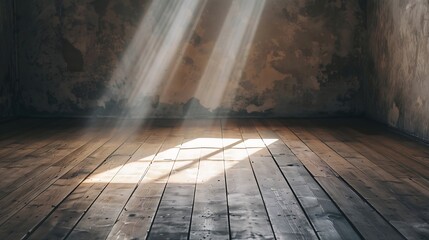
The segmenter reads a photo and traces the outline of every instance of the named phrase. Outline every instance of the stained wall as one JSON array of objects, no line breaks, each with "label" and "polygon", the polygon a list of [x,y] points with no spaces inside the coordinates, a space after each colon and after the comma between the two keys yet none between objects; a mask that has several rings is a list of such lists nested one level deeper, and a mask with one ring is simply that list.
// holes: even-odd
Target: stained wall
[{"label": "stained wall", "polygon": [[[359,0],[267,0],[265,4],[244,65],[235,85],[229,86],[221,103],[213,107],[205,106],[195,94],[223,27],[231,0],[208,1],[191,35],[183,47],[184,51],[180,58],[164,89],[144,96],[149,109],[144,117],[169,117],[200,116],[261,116],[265,117],[342,116],[360,115],[363,111],[362,100],[363,59],[365,39],[365,19],[364,8]],[[69,116],[117,116],[122,114],[130,95],[124,88],[131,81],[130,77],[115,75],[144,18],[145,12],[151,5],[150,1],[136,0],[64,0],[60,1],[41,0],[37,1],[17,1],[20,79],[22,115]]]},{"label": "stained wall", "polygon": [[17,106],[16,102],[17,88],[16,76],[15,47],[14,40],[15,36],[14,33],[14,15],[13,0],[2,0],[0,3],[0,46],[1,50],[0,55],[0,118],[6,118],[15,116]]},{"label": "stained wall", "polygon": [[368,31],[369,39],[368,58],[369,70],[368,79],[364,83],[366,91],[365,97],[367,114],[370,117],[413,135],[429,141],[429,2],[424,0],[370,0],[368,4]]}]

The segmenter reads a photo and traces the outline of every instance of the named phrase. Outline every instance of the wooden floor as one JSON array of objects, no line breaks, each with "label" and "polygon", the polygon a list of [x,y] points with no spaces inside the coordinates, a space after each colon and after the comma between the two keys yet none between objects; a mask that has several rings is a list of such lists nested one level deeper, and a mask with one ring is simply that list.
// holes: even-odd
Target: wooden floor
[{"label": "wooden floor", "polygon": [[0,124],[0,239],[229,239],[429,239],[429,147],[394,133],[379,125],[361,119],[305,120],[187,120],[183,122],[170,120],[159,120],[144,124],[133,122],[114,123],[110,120],[96,121],[24,119]]}]

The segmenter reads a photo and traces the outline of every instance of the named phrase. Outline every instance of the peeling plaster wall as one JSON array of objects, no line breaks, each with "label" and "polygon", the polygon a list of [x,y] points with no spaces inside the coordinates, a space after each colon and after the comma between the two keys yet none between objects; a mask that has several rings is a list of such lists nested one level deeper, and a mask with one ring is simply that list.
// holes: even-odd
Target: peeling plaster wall
[{"label": "peeling plaster wall", "polygon": [[[364,32],[364,12],[359,0],[267,0],[243,71],[237,85],[228,89],[223,102],[212,112],[199,104],[199,100],[194,98],[195,90],[207,63],[228,10],[229,0],[209,0],[182,57],[178,68],[163,95],[155,94],[147,98],[150,109],[149,117],[183,117],[187,109],[193,106],[192,116],[259,116],[269,117],[280,116],[298,117],[307,116],[347,116],[362,114],[361,90]],[[28,115],[118,116],[127,100],[127,94],[114,94],[106,96],[106,92],[121,92],[120,87],[130,79],[112,79],[113,74],[134,34],[150,2],[139,0],[58,0],[40,0],[34,1],[17,2],[19,34],[19,61],[22,92],[22,113]]]},{"label": "peeling plaster wall", "polygon": [[367,91],[365,95],[367,113],[370,117],[413,135],[429,141],[429,1],[425,0],[370,0],[368,4],[369,63],[368,80],[365,84]]},{"label": "peeling plaster wall", "polygon": [[15,98],[17,93],[16,89],[15,66],[15,56],[14,33],[14,16],[13,0],[2,0],[0,3],[0,50],[1,48],[0,57],[0,119],[14,116],[16,112],[16,103]]}]

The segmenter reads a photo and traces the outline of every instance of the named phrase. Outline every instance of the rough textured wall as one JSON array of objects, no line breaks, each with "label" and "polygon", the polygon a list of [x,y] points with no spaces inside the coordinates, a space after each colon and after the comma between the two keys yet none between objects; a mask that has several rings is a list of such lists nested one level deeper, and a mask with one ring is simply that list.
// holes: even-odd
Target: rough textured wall
[{"label": "rough textured wall", "polygon": [[369,116],[413,135],[429,140],[429,0],[371,0],[368,5],[369,62],[369,73],[367,85],[366,108]]},{"label": "rough textured wall", "polygon": [[0,3],[0,73],[0,118],[14,116],[16,107],[15,98],[16,93],[15,62],[14,27],[13,4],[13,0],[2,0]]},{"label": "rough textured wall", "polygon": [[[182,117],[191,109],[191,116],[233,115],[238,116],[322,116],[355,115],[361,113],[361,89],[362,43],[364,39],[364,12],[358,0],[266,0],[251,46],[247,47],[247,58],[239,73],[234,72],[234,85],[229,82],[218,106],[209,106],[201,101],[196,93],[222,30],[232,1],[226,0],[209,0],[183,50],[174,68],[168,68],[168,87],[164,84],[143,97],[148,109],[146,116],[155,117]],[[130,101],[129,82],[135,81],[135,76],[129,76],[121,69],[122,75],[115,74],[126,56],[126,49],[133,41],[146,11],[151,6],[149,1],[135,0],[62,0],[58,1],[40,0],[34,1],[17,2],[20,49],[19,56],[23,113],[27,114],[66,115],[114,115],[123,114],[123,110]],[[212,65],[216,67],[216,61],[212,59]]]}]

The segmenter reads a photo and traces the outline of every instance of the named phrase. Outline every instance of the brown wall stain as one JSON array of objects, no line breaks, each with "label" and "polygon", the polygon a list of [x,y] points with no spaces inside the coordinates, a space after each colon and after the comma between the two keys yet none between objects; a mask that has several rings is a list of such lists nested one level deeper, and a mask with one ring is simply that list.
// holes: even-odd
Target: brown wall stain
[{"label": "brown wall stain", "polygon": [[[199,99],[195,97],[195,92],[209,60],[231,3],[226,0],[213,1],[209,0],[193,32],[184,47],[175,72],[171,73],[166,85],[146,97],[148,114],[141,117],[184,117],[188,110],[189,117],[196,116],[338,116],[358,115],[362,112],[361,95],[365,18],[358,0],[295,0],[291,1],[267,0],[265,5],[240,78],[225,92],[223,100],[215,110],[199,105]],[[101,1],[71,0],[55,1],[42,0],[23,3],[17,2],[20,75],[21,79],[22,113],[28,115],[116,116],[123,114],[129,95],[126,88],[131,80],[125,75],[115,79],[115,73],[119,68],[127,48],[132,41],[143,17],[152,2],[141,0],[111,0]]]},{"label": "brown wall stain", "polygon": [[429,140],[429,19],[429,2],[422,0],[403,0],[379,1],[371,0],[368,5],[369,67],[365,98],[367,112],[369,116],[415,136]]}]

